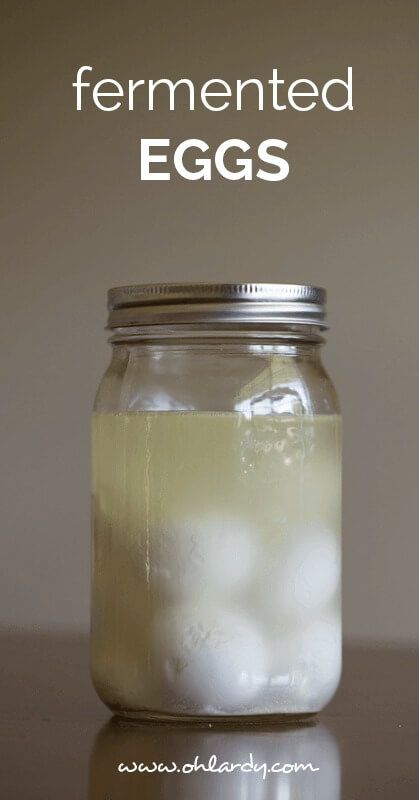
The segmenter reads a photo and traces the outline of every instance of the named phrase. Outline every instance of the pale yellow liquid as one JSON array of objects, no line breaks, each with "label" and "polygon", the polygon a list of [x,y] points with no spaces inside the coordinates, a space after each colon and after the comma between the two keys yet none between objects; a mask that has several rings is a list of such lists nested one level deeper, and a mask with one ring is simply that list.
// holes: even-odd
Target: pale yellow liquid
[{"label": "pale yellow liquid", "polygon": [[[205,705],[191,703],[183,696],[168,698],[161,681],[153,625],[167,609],[175,611],[185,603],[184,589],[189,603],[201,602],[245,613],[269,643],[270,655],[293,626],[313,626],[324,619],[339,620],[339,589],[316,614],[307,611],[307,619],[282,618],[281,607],[267,612],[263,594],[266,578],[281,555],[281,543],[288,531],[325,528],[338,540],[340,535],[340,418],[334,415],[311,417],[254,416],[250,418],[238,413],[165,412],[141,413],[95,414],[93,422],[93,472],[94,530],[92,618],[92,662],[94,679],[100,695],[111,707],[131,711],[146,709],[175,712],[200,714],[206,713]],[[197,588],[185,564],[178,584],[154,579],[166,544],[172,554],[179,532],[192,520],[214,519],[214,513],[221,525],[244,525],[253,532],[253,568],[231,593],[224,587],[221,599],[204,574]],[[277,700],[273,688],[246,701],[238,713],[274,713],[317,710],[335,679],[325,675],[325,690],[318,689],[318,696],[296,700],[291,691]],[[266,685],[273,681],[276,666],[266,667]],[[289,669],[293,686],[300,678],[290,665]],[[309,685],[308,677],[301,675],[301,687]],[[210,713],[228,713],[228,707]],[[177,570],[175,554],[172,570]],[[163,566],[171,571],[170,561]]]}]

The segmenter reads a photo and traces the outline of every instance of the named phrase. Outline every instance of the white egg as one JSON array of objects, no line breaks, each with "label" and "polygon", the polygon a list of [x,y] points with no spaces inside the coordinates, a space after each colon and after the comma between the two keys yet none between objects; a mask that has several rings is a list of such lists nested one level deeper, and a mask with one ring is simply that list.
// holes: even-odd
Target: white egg
[{"label": "white egg", "polygon": [[314,620],[305,627],[292,631],[285,629],[277,629],[271,639],[272,652],[271,675],[269,683],[265,691],[265,701],[279,712],[292,713],[317,712],[323,708],[333,695],[339,683],[341,671],[341,626],[339,613],[327,613],[322,617]]},{"label": "white egg", "polygon": [[196,606],[180,606],[162,614],[155,624],[153,653],[155,669],[158,675],[162,694],[162,701],[172,709],[190,713],[228,713],[246,705],[258,693],[260,686],[266,683],[269,654],[263,637],[253,622],[247,616],[218,605],[202,605]]},{"label": "white egg", "polygon": [[337,535],[319,524],[314,523],[288,527],[283,534],[279,533],[277,543],[271,556],[272,564],[261,578],[261,586],[260,597],[262,606],[274,619],[276,615],[287,615],[304,619],[308,614],[325,606],[337,592],[340,581],[340,547]]},{"label": "white egg", "polygon": [[168,523],[166,528],[154,532],[150,546],[150,574],[152,586],[171,599],[179,600],[196,598],[208,593],[217,596],[219,591],[229,594],[241,587],[249,577],[255,561],[257,539],[254,530],[246,521],[228,515],[212,514]]},{"label": "white egg", "polygon": [[330,615],[310,625],[299,638],[299,667],[305,679],[301,684],[300,695],[302,702],[308,702],[315,711],[324,707],[332,698],[340,681],[342,661],[342,640],[340,615],[335,617]]}]

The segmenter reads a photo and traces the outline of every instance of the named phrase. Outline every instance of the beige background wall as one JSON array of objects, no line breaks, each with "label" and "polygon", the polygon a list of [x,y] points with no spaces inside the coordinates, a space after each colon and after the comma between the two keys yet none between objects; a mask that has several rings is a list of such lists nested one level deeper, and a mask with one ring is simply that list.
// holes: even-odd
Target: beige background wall
[{"label": "beige background wall", "polygon": [[[4,156],[1,287],[2,415],[0,624],[22,627],[87,628],[88,618],[89,546],[89,413],[95,388],[108,358],[105,331],[105,289],[119,283],[170,280],[254,280],[311,282],[328,287],[331,329],[324,357],[341,393],[345,417],[345,621],[347,636],[419,642],[418,609],[418,349],[418,107],[417,98],[419,10],[417,2],[378,0],[343,2],[208,2],[10,2],[2,2],[2,80],[6,82],[0,143]],[[104,113],[94,110],[76,114],[71,86],[78,65],[93,65],[96,77],[149,78],[188,76],[198,83],[210,77],[268,77],[276,65],[288,80],[307,75],[321,82],[354,66],[354,113],[202,112]],[[140,136],[202,137],[212,144],[237,135],[254,144],[269,136],[286,139],[291,170],[286,182],[139,183],[138,148]]]}]

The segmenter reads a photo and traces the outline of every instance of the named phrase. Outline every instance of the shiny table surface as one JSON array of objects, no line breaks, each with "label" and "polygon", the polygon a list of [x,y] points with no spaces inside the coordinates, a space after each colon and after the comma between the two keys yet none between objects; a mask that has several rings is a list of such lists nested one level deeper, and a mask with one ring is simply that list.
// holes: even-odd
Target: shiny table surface
[{"label": "shiny table surface", "polygon": [[[1,639],[0,692],[0,797],[9,800],[116,800],[136,798],[160,798],[164,800],[214,799],[247,800],[353,800],[377,798],[384,800],[413,800],[419,796],[419,650],[382,648],[370,649],[346,648],[342,686],[332,704],[309,725],[249,728],[179,727],[151,724],[117,724],[96,697],[89,681],[87,641],[79,637],[3,635]],[[134,762],[152,767],[153,761],[167,766],[173,772],[119,772],[120,763],[132,767]],[[188,772],[187,764],[207,765],[213,753],[212,769],[222,768],[223,763],[242,765],[231,772],[204,772],[202,768]]]}]

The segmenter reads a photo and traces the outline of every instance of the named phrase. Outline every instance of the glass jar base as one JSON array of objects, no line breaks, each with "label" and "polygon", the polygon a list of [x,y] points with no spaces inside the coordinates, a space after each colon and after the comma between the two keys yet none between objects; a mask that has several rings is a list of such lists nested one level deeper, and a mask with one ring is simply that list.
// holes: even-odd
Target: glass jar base
[{"label": "glass jar base", "polygon": [[213,727],[234,726],[252,727],[257,726],[298,725],[299,723],[303,725],[315,720],[318,712],[284,713],[271,713],[236,715],[195,715],[168,713],[144,709],[132,711],[125,710],[115,706],[109,706],[115,717],[121,720],[142,723],[146,722],[193,726]]}]

